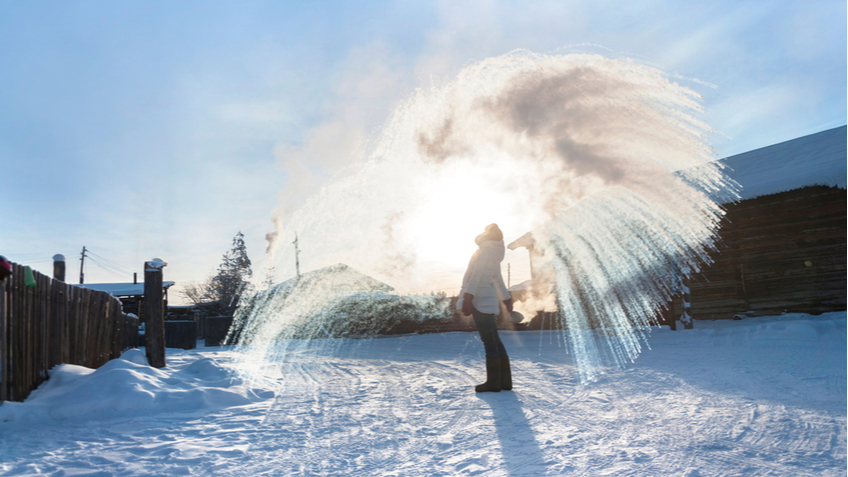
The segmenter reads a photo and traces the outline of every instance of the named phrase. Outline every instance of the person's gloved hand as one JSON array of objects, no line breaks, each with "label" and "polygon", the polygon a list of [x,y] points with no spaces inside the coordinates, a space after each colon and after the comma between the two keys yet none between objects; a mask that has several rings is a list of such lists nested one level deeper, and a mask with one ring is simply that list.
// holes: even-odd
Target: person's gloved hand
[{"label": "person's gloved hand", "polygon": [[510,298],[508,299],[503,301],[504,304],[508,312],[512,312],[514,307],[512,298]]},{"label": "person's gloved hand", "polygon": [[473,300],[474,296],[466,292],[463,297],[462,313],[466,315],[472,315],[474,310]]}]

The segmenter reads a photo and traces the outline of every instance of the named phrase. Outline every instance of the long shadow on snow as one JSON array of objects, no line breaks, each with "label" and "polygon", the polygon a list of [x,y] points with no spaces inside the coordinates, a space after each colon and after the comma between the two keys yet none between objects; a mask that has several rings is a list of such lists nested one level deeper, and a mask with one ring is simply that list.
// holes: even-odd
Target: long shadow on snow
[{"label": "long shadow on snow", "polygon": [[504,391],[497,393],[482,393],[477,395],[492,408],[493,419],[502,452],[504,464],[508,475],[527,475],[529,469],[545,466],[545,457],[537,442],[530,423],[524,414],[521,403],[514,392]]}]

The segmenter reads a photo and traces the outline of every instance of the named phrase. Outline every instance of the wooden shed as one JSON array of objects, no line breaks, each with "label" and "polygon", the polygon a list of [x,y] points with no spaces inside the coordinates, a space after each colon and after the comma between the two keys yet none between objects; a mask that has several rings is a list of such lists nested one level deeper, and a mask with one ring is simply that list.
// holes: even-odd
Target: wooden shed
[{"label": "wooden shed", "polygon": [[[844,126],[724,159],[730,170],[729,175],[742,185],[742,201],[725,205],[727,214],[721,224],[718,251],[712,254],[713,263],[691,279],[691,315],[696,319],[729,319],[735,316],[761,316],[789,312],[818,313],[846,310],[846,129]],[[674,307],[675,317],[682,314],[682,306],[678,301]]]}]

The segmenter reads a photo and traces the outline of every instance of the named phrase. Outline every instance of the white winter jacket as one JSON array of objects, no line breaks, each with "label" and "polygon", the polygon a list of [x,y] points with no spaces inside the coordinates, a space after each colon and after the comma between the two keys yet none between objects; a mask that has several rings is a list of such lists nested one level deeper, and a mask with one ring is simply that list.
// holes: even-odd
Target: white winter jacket
[{"label": "white winter jacket", "polygon": [[463,279],[462,287],[457,304],[457,309],[461,311],[465,294],[469,293],[474,296],[473,305],[479,312],[489,314],[498,314],[500,310],[500,301],[510,299],[509,293],[503,279],[500,266],[505,254],[504,241],[487,241],[482,243],[471,259]]}]

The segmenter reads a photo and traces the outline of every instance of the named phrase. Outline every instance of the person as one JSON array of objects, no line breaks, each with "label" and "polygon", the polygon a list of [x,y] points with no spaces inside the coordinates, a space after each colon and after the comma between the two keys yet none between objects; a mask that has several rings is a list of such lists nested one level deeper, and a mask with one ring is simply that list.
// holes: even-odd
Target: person
[{"label": "person", "polygon": [[499,313],[501,299],[509,312],[513,311],[513,303],[502,276],[500,264],[505,254],[503,235],[497,224],[490,224],[475,240],[479,248],[472,257],[464,277],[456,308],[466,315],[472,315],[485,348],[487,378],[485,383],[476,386],[475,392],[495,392],[512,389],[511,369],[507,353],[496,328],[495,315]]}]

